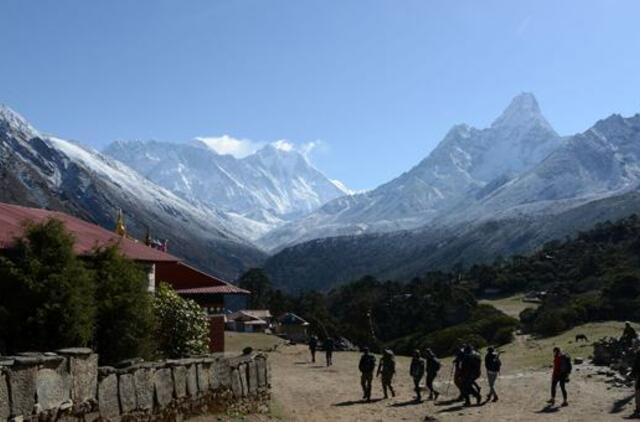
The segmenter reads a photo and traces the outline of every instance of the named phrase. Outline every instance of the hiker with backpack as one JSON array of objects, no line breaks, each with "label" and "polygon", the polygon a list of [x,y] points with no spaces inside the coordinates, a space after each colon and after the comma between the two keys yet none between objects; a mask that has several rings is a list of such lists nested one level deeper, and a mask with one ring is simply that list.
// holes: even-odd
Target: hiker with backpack
[{"label": "hiker with backpack", "polygon": [[422,358],[419,350],[415,350],[413,356],[410,366],[410,375],[414,383],[414,390],[416,394],[416,402],[420,403],[422,400],[421,396],[420,383],[425,373],[425,366],[426,364],[425,359]]},{"label": "hiker with backpack", "polygon": [[467,345],[465,349],[461,367],[461,373],[464,402],[464,406],[470,406],[470,396],[473,395],[476,399],[478,405],[481,401],[481,397],[479,389],[477,385],[476,380],[480,377],[481,373],[482,360],[479,353],[474,350],[472,346]]},{"label": "hiker with backpack", "polygon": [[495,384],[501,369],[501,362],[499,357],[499,353],[496,353],[493,347],[489,347],[485,356],[485,368],[487,372],[487,378],[490,390],[487,397],[487,401],[493,399],[493,403],[498,401],[498,396],[495,390]]},{"label": "hiker with backpack", "polygon": [[370,401],[371,397],[373,374],[376,364],[376,359],[374,355],[370,353],[368,348],[365,347],[359,363],[359,370],[361,373],[361,384],[363,392],[363,400]]},{"label": "hiker with backpack", "polygon": [[309,339],[308,344],[312,360],[312,364],[316,362],[316,354],[318,343],[318,338],[316,335],[312,335]]},{"label": "hiker with backpack", "polygon": [[426,385],[430,392],[429,399],[437,400],[440,393],[434,389],[433,383],[441,366],[440,362],[430,348],[425,349],[426,367]]},{"label": "hiker with backpack", "polygon": [[571,357],[567,354],[562,352],[559,347],[554,347],[553,352],[554,356],[552,377],[551,398],[548,402],[550,405],[554,405],[555,401],[557,385],[559,384],[563,397],[562,406],[568,406],[566,387],[566,385],[569,381],[569,376],[572,370]]},{"label": "hiker with backpack", "polygon": [[390,349],[385,349],[381,358],[377,372],[377,376],[381,376],[381,381],[385,400],[388,396],[387,391],[390,390],[392,397],[395,397],[395,392],[392,385],[392,381],[395,373],[395,357],[393,353]]}]

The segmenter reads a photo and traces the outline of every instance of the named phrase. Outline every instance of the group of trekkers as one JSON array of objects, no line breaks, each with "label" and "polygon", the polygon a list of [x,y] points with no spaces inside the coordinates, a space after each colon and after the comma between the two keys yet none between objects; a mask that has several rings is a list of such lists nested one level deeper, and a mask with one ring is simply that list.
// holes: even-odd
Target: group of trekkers
[{"label": "group of trekkers", "polygon": [[[481,355],[472,345],[463,344],[455,351],[450,378],[459,391],[459,396],[453,401],[463,401],[465,406],[472,406],[472,396],[478,405],[482,403],[481,387],[477,384],[482,372],[483,361]],[[380,377],[384,398],[395,397],[396,393],[393,387],[393,379],[396,372],[396,363],[393,351],[389,349],[384,350],[377,366],[375,356],[366,346],[362,351],[358,367],[361,374],[362,399],[367,402],[371,401],[374,372]],[[409,374],[413,380],[416,402],[422,402],[421,382],[424,377],[426,388],[429,393],[428,400],[437,400],[441,393],[433,385],[443,365],[429,347],[423,351],[415,350],[409,367]],[[556,402],[556,393],[559,385],[562,396],[561,406],[568,406],[568,399],[566,387],[572,370],[572,358],[558,347],[554,347],[551,380],[551,396],[547,403],[553,407]],[[500,352],[489,346],[483,359],[489,390],[485,401],[499,401],[496,385],[502,366]],[[640,347],[636,353],[630,375],[635,381],[635,401],[636,405],[634,416],[640,417]],[[628,321],[620,339],[634,347],[638,345],[638,334]],[[330,337],[322,342],[326,357],[326,366],[333,366],[332,357],[335,345]],[[316,352],[319,344],[317,336],[310,336],[309,347],[313,363],[316,361]]]},{"label": "group of trekkers", "polygon": [[[482,403],[481,387],[477,384],[482,372],[483,360],[480,354],[473,346],[466,344],[457,349],[453,361],[451,377],[459,392],[459,396],[453,401],[463,401],[465,406],[472,406],[472,396],[478,405]],[[421,384],[424,377],[429,395],[428,400],[437,400],[440,394],[433,385],[442,365],[431,349],[427,348],[423,352],[415,349],[409,368],[409,373],[413,381],[416,401],[422,403],[422,393]],[[551,398],[548,403],[554,406],[557,388],[559,384],[563,397],[562,406],[568,406],[566,386],[572,369],[571,358],[556,346],[553,350],[553,366],[551,388]],[[484,363],[489,389],[486,401],[498,402],[499,398],[496,389],[496,384],[502,365],[499,352],[489,346],[484,357]],[[377,367],[377,375],[381,376],[381,380],[384,398],[388,398],[388,390],[394,398],[395,394],[392,383],[396,368],[394,355],[391,350],[385,349]],[[373,376],[376,366],[376,358],[366,347],[362,354],[359,364],[364,401],[371,401],[371,395]],[[638,370],[640,375],[640,358],[638,364]]]},{"label": "group of trekkers", "polygon": [[[467,406],[471,405],[470,396],[476,397],[477,404],[481,402],[480,388],[476,382],[481,374],[482,360],[479,353],[470,345],[463,345],[457,352],[453,364],[453,379],[460,392],[458,400],[464,401]],[[422,401],[422,393],[421,384],[424,377],[426,387],[429,392],[428,400],[437,400],[440,394],[433,385],[442,365],[431,349],[427,348],[424,352],[415,349],[409,368],[409,373],[414,383],[415,399],[418,403]],[[388,390],[395,396],[392,383],[396,370],[394,355],[391,350],[387,349],[383,351],[376,374],[381,377],[384,398],[388,398]],[[376,366],[376,357],[365,347],[359,363],[363,395],[363,399],[370,402],[373,376]],[[490,388],[487,400],[498,401],[498,396],[495,390],[495,385],[501,366],[499,355],[493,348],[489,348],[485,357],[485,366]]]},{"label": "group of trekkers", "polygon": [[[335,343],[333,339],[328,336],[322,343],[323,348],[325,352],[326,366],[329,367],[333,365],[333,353],[335,349]],[[316,354],[319,344],[319,340],[317,336],[313,335],[309,339],[308,344],[312,359],[312,363],[316,363]]]}]

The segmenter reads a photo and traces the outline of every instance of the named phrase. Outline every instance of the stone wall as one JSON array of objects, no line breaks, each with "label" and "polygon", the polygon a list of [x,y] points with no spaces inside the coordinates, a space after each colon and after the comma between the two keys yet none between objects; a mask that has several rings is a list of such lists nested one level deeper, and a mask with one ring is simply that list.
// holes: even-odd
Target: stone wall
[{"label": "stone wall", "polygon": [[194,358],[153,362],[131,361],[118,368],[108,367],[98,367],[98,356],[88,349],[65,349],[55,353],[37,354],[28,353],[10,357],[0,357],[0,421],[121,421],[176,421],[192,415],[223,412],[262,413],[268,411],[270,376],[266,356],[261,354],[229,358],[213,355]]}]

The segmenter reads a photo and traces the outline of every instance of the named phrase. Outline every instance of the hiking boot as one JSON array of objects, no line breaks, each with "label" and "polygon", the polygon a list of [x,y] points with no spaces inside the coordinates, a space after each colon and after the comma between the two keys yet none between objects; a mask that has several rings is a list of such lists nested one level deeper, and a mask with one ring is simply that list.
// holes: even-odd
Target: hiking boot
[{"label": "hiking boot", "polygon": [[551,398],[553,399],[548,400],[547,403],[551,405],[554,405],[555,403],[555,399]]},{"label": "hiking boot", "polygon": [[568,402],[566,400],[562,402],[561,406],[564,407],[568,406]]},{"label": "hiking boot", "polygon": [[479,395],[476,397],[477,403],[477,405],[480,405],[481,403],[481,399],[482,401],[481,395]]},{"label": "hiking boot", "polygon": [[465,401],[464,405],[462,406],[466,407],[470,407],[471,405],[470,401]]},{"label": "hiking boot", "polygon": [[498,400],[498,396],[496,395],[495,397],[494,395],[493,402],[497,402]]},{"label": "hiking boot", "polygon": [[434,399],[432,400],[436,401],[438,398],[440,394],[439,392],[434,392]]}]

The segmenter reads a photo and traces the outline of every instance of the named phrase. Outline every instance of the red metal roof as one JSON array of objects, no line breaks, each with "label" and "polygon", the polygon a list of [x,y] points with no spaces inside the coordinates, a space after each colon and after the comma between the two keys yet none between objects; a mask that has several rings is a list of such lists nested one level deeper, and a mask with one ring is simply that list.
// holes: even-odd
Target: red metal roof
[{"label": "red metal roof", "polygon": [[118,244],[123,254],[129,258],[137,261],[154,262],[178,262],[179,258],[158,250],[149,247],[142,243],[123,237],[96,225],[71,216],[65,213],[0,203],[0,249],[9,248],[14,242],[16,237],[23,235],[25,226],[27,222],[40,223],[52,218],[63,222],[67,230],[76,238],[74,247],[77,254],[82,255],[90,254],[95,247]]},{"label": "red metal roof", "polygon": [[250,292],[246,290],[237,287],[230,284],[226,284],[228,285],[213,286],[185,289],[175,290],[179,294],[250,294]]},{"label": "red metal roof", "polygon": [[251,294],[249,292],[223,280],[200,271],[182,262],[176,263],[158,263],[156,266],[156,280],[159,282],[165,281],[171,284],[178,293],[185,294],[203,294],[207,293],[242,294]]}]

